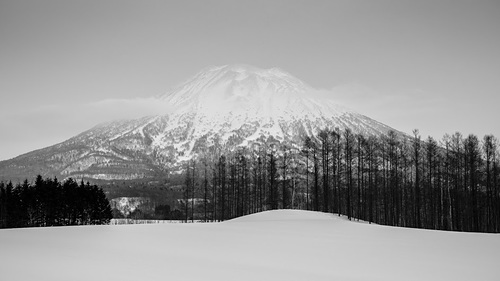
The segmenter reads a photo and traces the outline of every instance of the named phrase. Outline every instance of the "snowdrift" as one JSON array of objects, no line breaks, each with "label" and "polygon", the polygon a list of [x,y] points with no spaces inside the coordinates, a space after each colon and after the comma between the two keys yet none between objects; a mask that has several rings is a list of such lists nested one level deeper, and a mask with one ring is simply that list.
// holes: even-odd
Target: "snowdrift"
[{"label": "snowdrift", "polygon": [[349,221],[337,215],[305,211],[282,210],[259,213],[220,223],[62,227],[0,230],[0,280],[121,280],[274,280],[426,280],[500,280],[500,236],[493,234],[463,233],[397,228]]}]

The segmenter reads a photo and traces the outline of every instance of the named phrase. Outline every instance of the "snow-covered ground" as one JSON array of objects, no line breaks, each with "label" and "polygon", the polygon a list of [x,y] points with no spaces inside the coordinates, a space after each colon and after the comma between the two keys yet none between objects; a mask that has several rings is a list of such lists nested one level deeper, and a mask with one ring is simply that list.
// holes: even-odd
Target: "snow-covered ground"
[{"label": "snow-covered ground", "polygon": [[253,280],[343,280],[379,280],[383,281],[434,280],[500,280],[500,234],[486,234],[446,232],[389,227],[348,221],[335,215],[303,211],[283,210],[260,213],[220,223],[61,227],[0,230],[0,280],[45,280],[49,281],[64,280],[107,280],[215,280],[220,281]]}]

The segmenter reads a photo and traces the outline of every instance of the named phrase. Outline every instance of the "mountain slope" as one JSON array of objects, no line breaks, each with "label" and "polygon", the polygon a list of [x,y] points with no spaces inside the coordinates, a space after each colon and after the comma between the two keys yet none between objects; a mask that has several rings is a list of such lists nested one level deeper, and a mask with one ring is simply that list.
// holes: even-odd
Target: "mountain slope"
[{"label": "mountain slope", "polygon": [[156,97],[158,101],[168,104],[165,114],[145,117],[138,119],[103,123],[64,142],[47,148],[28,153],[7,161],[0,162],[0,180],[13,179],[21,179],[36,175],[115,180],[135,179],[155,177],[175,168],[183,161],[190,158],[195,154],[211,149],[231,150],[238,146],[247,146],[254,147],[271,142],[279,142],[294,146],[300,146],[305,136],[310,136],[325,128],[349,128],[356,133],[383,135],[393,128],[338,105],[322,96],[319,91],[286,72],[277,68],[261,69],[244,65],[233,65],[206,68],[185,82],[163,95]]}]

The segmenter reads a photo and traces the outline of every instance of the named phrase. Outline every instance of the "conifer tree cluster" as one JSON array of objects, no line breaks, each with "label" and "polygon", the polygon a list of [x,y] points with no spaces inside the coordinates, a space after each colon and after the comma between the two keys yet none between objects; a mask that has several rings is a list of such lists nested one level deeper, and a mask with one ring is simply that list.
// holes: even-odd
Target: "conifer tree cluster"
[{"label": "conifer tree cluster", "polygon": [[447,135],[439,142],[430,137],[423,141],[417,131],[410,137],[392,131],[385,135],[379,136],[355,134],[349,129],[343,130],[322,130],[316,135],[305,139],[302,147],[286,146],[274,141],[256,149],[241,148],[234,151],[224,151],[220,148],[210,147],[207,151],[186,163],[185,172],[184,210],[186,219],[215,220],[224,220],[264,210],[279,209],[298,209],[322,211],[345,215],[350,219],[357,219],[386,225],[444,230],[465,231],[500,232],[500,163],[498,143],[495,137],[488,135],[481,140],[475,135],[464,136],[459,133]]},{"label": "conifer tree cluster", "polygon": [[48,178],[44,179],[39,175],[36,179],[34,184],[30,184],[27,179],[21,184],[14,185],[10,182],[6,184],[0,182],[0,228],[29,227],[52,226],[79,225],[87,225],[108,224],[112,217],[112,212],[108,201],[103,191],[95,185],[84,184],[83,181],[79,184],[71,178],[61,183],[56,178],[52,179]]}]

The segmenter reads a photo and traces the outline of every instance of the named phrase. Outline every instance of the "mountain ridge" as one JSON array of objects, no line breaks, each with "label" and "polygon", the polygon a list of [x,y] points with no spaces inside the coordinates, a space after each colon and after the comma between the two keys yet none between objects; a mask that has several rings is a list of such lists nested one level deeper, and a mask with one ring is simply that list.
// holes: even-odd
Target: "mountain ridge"
[{"label": "mountain ridge", "polygon": [[155,177],[163,175],[168,171],[178,170],[181,163],[202,152],[214,148],[230,150],[243,146],[258,147],[269,142],[277,142],[299,147],[306,136],[313,136],[320,130],[326,128],[350,129],[355,133],[370,135],[387,134],[392,128],[368,117],[341,106],[328,99],[318,98],[317,90],[285,71],[277,68],[265,69],[244,65],[227,65],[206,68],[164,94],[155,98],[172,106],[173,110],[164,114],[148,116],[136,119],[107,122],[99,124],[61,143],[21,155],[12,159],[0,162],[0,180],[22,179],[36,175],[111,180],[128,180]]}]

